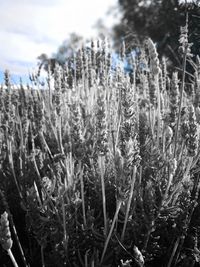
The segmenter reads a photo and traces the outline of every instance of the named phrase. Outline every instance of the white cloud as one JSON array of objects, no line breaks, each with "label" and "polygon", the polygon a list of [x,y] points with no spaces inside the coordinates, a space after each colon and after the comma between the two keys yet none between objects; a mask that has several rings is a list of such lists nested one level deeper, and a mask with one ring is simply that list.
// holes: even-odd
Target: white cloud
[{"label": "white cloud", "polygon": [[[86,37],[90,37],[94,35],[95,31],[92,27],[99,18],[105,18],[105,14],[110,6],[117,4],[117,0],[63,0],[1,0],[1,4],[0,15],[1,19],[0,30],[0,41],[1,45],[0,54],[0,69],[9,68],[12,72],[19,73],[26,71],[29,66],[35,62],[37,57],[42,53],[46,53],[50,55],[55,52],[57,48],[68,36],[70,32],[75,32]],[[114,22],[110,18],[107,22],[109,27]]]}]

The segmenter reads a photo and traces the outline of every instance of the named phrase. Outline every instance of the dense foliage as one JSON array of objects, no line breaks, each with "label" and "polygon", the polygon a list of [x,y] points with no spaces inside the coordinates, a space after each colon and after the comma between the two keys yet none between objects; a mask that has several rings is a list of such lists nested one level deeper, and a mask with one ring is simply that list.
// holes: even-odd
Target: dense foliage
[{"label": "dense foliage", "polygon": [[126,51],[123,45],[120,63],[113,69],[109,47],[106,41],[91,43],[91,49],[82,48],[76,55],[73,62],[62,68],[56,64],[53,78],[49,69],[46,89],[41,85],[38,76],[31,76],[32,84],[38,88],[33,90],[32,85],[25,89],[23,85],[18,89],[13,89],[7,71],[5,75],[5,82],[0,91],[0,210],[2,214],[0,224],[1,262],[11,267],[6,251],[15,266],[56,266],[83,267],[112,266],[193,266],[200,261],[198,197],[199,193],[200,117],[200,61],[198,56],[193,63],[195,70],[191,84],[184,84],[185,66],[190,53],[186,26],[181,29],[180,44],[182,55],[182,77],[175,72],[170,77],[167,72],[165,59],[160,63],[155,45],[150,38],[141,47],[141,53],[132,58],[132,73],[125,73],[124,68]]},{"label": "dense foliage", "polygon": [[195,55],[199,54],[199,40],[200,25],[199,21],[200,17],[200,11],[199,0],[195,1],[163,0],[118,0],[122,14],[122,18],[119,24],[115,27],[116,41],[121,39],[118,37],[125,38],[131,49],[133,48],[135,44],[139,43],[143,40],[148,37],[152,38],[153,41],[157,43],[157,48],[160,56],[165,55],[177,66],[181,65],[178,55],[178,47],[179,29],[176,25],[183,25],[185,20],[185,11],[188,11],[189,21],[190,42],[194,43],[192,50]]}]

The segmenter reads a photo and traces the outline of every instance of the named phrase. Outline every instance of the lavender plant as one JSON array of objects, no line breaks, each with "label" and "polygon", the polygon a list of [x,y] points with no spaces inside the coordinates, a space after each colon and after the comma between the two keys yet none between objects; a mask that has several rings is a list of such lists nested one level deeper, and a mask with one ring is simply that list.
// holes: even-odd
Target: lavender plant
[{"label": "lavender plant", "polygon": [[[126,43],[122,45],[121,60],[114,69],[107,40],[92,41],[90,49],[83,47],[73,56],[73,62],[69,62],[63,68],[56,66],[54,74],[48,71],[47,90],[41,90],[38,76],[31,76],[31,80],[38,88],[34,89],[30,86],[26,89],[23,84],[17,90],[13,89],[6,71],[5,76],[5,87],[0,90],[1,99],[0,130],[0,159],[2,184],[0,190],[15,185],[19,208],[25,212],[27,233],[31,234],[40,253],[40,266],[82,266],[86,267],[99,266],[149,266],[154,259],[165,256],[169,267],[180,260],[183,246],[194,210],[197,204],[199,188],[199,157],[200,153],[199,140],[199,58],[195,64],[195,69],[193,85],[193,94],[187,94],[184,74],[191,47],[188,41],[187,25],[181,31],[180,41],[183,58],[183,70],[182,79],[179,73],[168,74],[165,59],[160,62],[155,44],[149,38],[145,43],[141,54],[132,60],[133,73],[127,74],[123,67],[126,56]],[[11,241],[10,236],[6,239],[2,239],[3,246]],[[26,255],[30,262],[31,250],[26,249]],[[2,224],[5,220],[8,234],[7,216],[3,215]]]}]

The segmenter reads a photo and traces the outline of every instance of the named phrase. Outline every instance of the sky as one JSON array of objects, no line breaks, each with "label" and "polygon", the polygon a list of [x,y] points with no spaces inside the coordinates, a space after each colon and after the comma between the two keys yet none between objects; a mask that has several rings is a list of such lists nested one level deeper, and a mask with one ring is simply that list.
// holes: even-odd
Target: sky
[{"label": "sky", "polygon": [[113,17],[106,15],[110,8],[110,7],[117,6],[117,0],[0,0],[0,16],[1,20],[0,27],[0,72],[9,69],[10,73],[17,77],[25,74],[31,71],[36,64],[36,59],[40,54],[45,53],[50,56],[53,54],[62,43],[68,37],[70,33],[75,32],[87,38],[95,37],[96,33],[94,26],[99,19],[103,21],[107,27],[111,27],[116,21]]}]

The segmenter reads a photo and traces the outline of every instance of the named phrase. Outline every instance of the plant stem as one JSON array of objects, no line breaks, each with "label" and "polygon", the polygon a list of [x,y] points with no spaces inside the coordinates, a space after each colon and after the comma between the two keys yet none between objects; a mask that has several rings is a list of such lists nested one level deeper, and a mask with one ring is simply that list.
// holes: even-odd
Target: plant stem
[{"label": "plant stem", "polygon": [[160,138],[161,130],[161,111],[160,96],[160,89],[159,87],[158,76],[156,80],[157,88],[157,100],[158,104],[157,113],[157,123],[158,121],[157,130],[157,147],[159,147]]},{"label": "plant stem", "polygon": [[118,199],[117,206],[114,217],[112,223],[110,230],[105,243],[103,251],[100,262],[100,264],[102,264],[104,257],[108,246],[109,240],[110,242],[111,235],[112,235],[115,224],[118,217],[118,214],[120,210],[122,202],[123,201],[119,200]]},{"label": "plant stem", "polygon": [[13,220],[12,216],[10,215],[12,214],[9,214],[10,220],[10,224],[12,228],[16,241],[17,244],[20,251],[23,262],[25,267],[28,267],[28,265],[26,261],[26,260],[21,244],[19,239],[18,236]]},{"label": "plant stem", "polygon": [[165,201],[169,191],[171,184],[171,183],[173,179],[173,175],[171,174],[169,174],[167,186],[165,192],[163,196],[162,203],[162,205],[164,201]]},{"label": "plant stem", "polygon": [[107,233],[107,223],[106,208],[106,199],[105,190],[104,175],[103,168],[104,170],[102,160],[103,160],[102,157],[99,157],[99,164],[101,179],[102,195],[102,203],[103,207],[104,223],[104,234],[106,237]]},{"label": "plant stem", "polygon": [[88,254],[89,250],[87,250],[84,256],[85,266],[83,267],[88,267]]},{"label": "plant stem", "polygon": [[44,254],[44,250],[42,245],[41,248],[41,255],[42,267],[45,267]]},{"label": "plant stem", "polygon": [[180,242],[180,237],[178,237],[175,243],[172,253],[170,257],[170,259],[168,263],[167,267],[171,267],[172,262],[175,254],[177,250],[178,246]]},{"label": "plant stem", "polygon": [[[60,117],[58,117],[59,122],[58,127],[58,141],[60,149],[61,154],[65,155],[64,154],[64,150],[62,142],[62,118]],[[69,181],[69,178],[67,170],[68,169],[67,166],[67,161],[65,157],[64,162],[65,169],[66,175],[64,182],[65,188],[66,189],[68,188],[66,187],[72,183],[72,181]]]},{"label": "plant stem", "polygon": [[18,265],[11,250],[10,248],[8,251],[7,249],[7,252],[14,266],[14,267],[18,267]]},{"label": "plant stem", "polygon": [[187,45],[185,51],[183,58],[182,69],[183,69],[182,78],[181,86],[180,99],[179,106],[178,117],[175,133],[175,139],[174,143],[175,141],[174,154],[174,159],[176,156],[177,143],[179,127],[181,115],[182,104],[183,100],[183,95],[185,83],[186,64],[187,56]]},{"label": "plant stem", "polygon": [[122,232],[121,237],[121,242],[123,243],[125,232],[128,219],[128,217],[130,209],[131,202],[132,200],[134,187],[136,175],[136,167],[135,165],[133,171],[132,180],[131,187],[128,201],[127,206],[125,217],[125,219]]},{"label": "plant stem", "polygon": [[83,218],[83,222],[85,228],[86,226],[86,218],[85,205],[84,190],[83,175],[83,171],[81,168],[80,175],[81,188],[81,192],[82,206]]},{"label": "plant stem", "polygon": [[63,228],[64,238],[64,242],[63,246],[66,253],[67,251],[67,240],[68,242],[67,238],[66,223],[65,209],[64,196],[62,198],[62,206],[63,220]]}]

